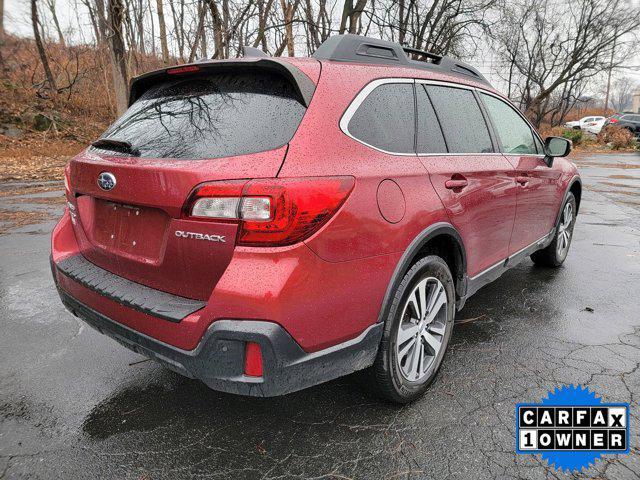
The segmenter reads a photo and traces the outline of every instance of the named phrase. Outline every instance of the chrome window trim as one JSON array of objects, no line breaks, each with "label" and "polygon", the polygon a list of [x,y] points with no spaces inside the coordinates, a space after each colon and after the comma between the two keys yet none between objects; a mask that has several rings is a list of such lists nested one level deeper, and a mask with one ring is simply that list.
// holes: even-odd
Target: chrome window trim
[{"label": "chrome window trim", "polygon": [[[340,118],[339,127],[344,134],[361,144],[383,153],[398,156],[417,156],[421,157],[426,156],[494,156],[498,155],[507,156],[523,156],[524,154],[505,153],[501,152],[477,153],[452,153],[448,152],[434,153],[403,153],[387,151],[367,143],[359,139],[350,133],[348,129],[348,125],[352,117],[359,107],[372,91],[380,85],[389,84],[419,84],[443,86],[468,90],[486,94],[494,97],[508,104],[529,126],[532,132],[540,141],[544,146],[544,142],[535,129],[522,113],[507,99],[493,92],[482,87],[473,86],[452,82],[436,80],[419,79],[402,77],[388,77],[374,80],[364,86],[351,102]],[[545,154],[526,154],[527,155],[544,158]]]},{"label": "chrome window trim", "polygon": [[415,152],[403,153],[387,151],[367,143],[357,138],[349,132],[348,127],[350,121],[352,117],[363,102],[369,95],[369,94],[379,86],[387,84],[415,84],[414,78],[381,78],[373,81],[369,83],[359,92],[346,109],[341,118],[339,124],[340,128],[344,134],[361,144],[386,154],[401,156],[415,156]]}]

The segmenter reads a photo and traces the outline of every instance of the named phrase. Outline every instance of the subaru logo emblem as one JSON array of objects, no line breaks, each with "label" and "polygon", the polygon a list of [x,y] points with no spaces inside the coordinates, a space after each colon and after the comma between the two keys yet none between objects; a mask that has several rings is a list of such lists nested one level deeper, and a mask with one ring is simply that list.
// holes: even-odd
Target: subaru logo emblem
[{"label": "subaru logo emblem", "polygon": [[106,191],[113,189],[116,185],[116,177],[112,173],[108,172],[102,172],[98,177],[97,182],[98,186],[102,189]]}]

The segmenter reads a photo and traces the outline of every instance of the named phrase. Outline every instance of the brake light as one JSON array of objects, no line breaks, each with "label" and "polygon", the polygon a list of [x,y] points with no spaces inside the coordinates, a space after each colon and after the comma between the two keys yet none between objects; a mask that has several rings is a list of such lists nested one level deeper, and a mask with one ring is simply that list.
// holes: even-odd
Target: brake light
[{"label": "brake light", "polygon": [[610,120],[609,118],[609,123],[618,123],[619,121],[619,120],[615,118],[611,118]]},{"label": "brake light", "polygon": [[200,67],[192,65],[190,66],[186,66],[167,69],[166,72],[168,74],[176,74],[189,73],[196,72],[200,71]]},{"label": "brake light", "polygon": [[334,215],[349,195],[355,184],[353,177],[322,177],[316,178],[282,179],[262,179],[225,182],[213,182],[201,185],[192,194],[185,207],[185,215],[191,218],[205,219],[221,221],[234,221],[239,222],[238,245],[253,246],[282,246],[294,244],[312,235]]},{"label": "brake light", "polygon": [[244,373],[248,376],[259,377],[263,376],[263,365],[262,358],[261,349],[259,344],[254,342],[246,342],[245,352]]}]

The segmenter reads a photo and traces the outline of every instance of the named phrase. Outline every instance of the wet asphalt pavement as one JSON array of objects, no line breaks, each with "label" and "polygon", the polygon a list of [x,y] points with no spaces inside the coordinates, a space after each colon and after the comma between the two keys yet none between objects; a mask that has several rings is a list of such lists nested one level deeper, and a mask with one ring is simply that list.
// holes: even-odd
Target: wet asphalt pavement
[{"label": "wet asphalt pavement", "polygon": [[[571,249],[565,265],[556,271],[537,268],[528,260],[476,294],[459,314],[450,349],[438,378],[424,398],[404,408],[382,403],[368,392],[365,378],[354,375],[283,397],[268,399],[245,398],[211,391],[197,381],[186,379],[147,360],[92,330],[64,310],[54,289],[48,264],[49,236],[53,221],[22,226],[0,236],[0,478],[116,478],[120,479],[243,478],[436,478],[440,479],[565,478],[534,455],[515,455],[515,403],[537,402],[555,385],[578,383],[587,385],[609,402],[631,402],[631,455],[607,456],[582,475],[591,478],[640,478],[640,422],[638,407],[640,394],[640,155],[594,155],[578,160],[586,187]],[[0,210],[34,210],[58,216],[62,206],[58,190],[23,196],[0,196]],[[0,186],[0,194],[16,187],[7,184]]]}]

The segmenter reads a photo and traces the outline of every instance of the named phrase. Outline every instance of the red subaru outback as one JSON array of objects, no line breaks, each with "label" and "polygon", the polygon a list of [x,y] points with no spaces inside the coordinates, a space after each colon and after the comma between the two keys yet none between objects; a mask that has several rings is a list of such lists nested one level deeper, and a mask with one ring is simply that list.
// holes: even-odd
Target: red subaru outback
[{"label": "red subaru outback", "polygon": [[406,49],[393,43],[352,35],[330,37],[311,58],[265,58],[252,51],[244,59],[204,62],[159,70],[132,80],[129,109],[97,141],[71,161],[66,170],[67,210],[52,234],[52,270],[65,307],[99,331],[182,374],[201,380],[214,389],[259,397],[284,394],[369,367],[382,394],[393,401],[408,402],[423,393],[440,368],[453,328],[455,313],[470,295],[528,256],[538,264],[557,268],[566,258],[580,201],[582,185],[573,164],[561,158],[570,152],[569,141],[548,137],[544,143],[526,119],[471,66],[450,58]]}]

